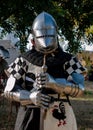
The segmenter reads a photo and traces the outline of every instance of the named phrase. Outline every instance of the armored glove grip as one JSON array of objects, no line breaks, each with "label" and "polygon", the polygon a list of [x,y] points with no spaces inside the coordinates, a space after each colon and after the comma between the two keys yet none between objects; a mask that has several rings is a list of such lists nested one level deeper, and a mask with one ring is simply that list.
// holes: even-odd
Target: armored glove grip
[{"label": "armored glove grip", "polygon": [[45,109],[48,109],[50,105],[51,101],[51,97],[47,95],[42,93],[39,91],[35,92],[34,92],[30,94],[30,98],[34,104],[39,106]]},{"label": "armored glove grip", "polygon": [[35,83],[38,88],[42,88],[46,87],[46,85],[48,81],[48,77],[47,73],[43,72],[45,73],[42,72],[42,73],[36,75],[36,82]]}]

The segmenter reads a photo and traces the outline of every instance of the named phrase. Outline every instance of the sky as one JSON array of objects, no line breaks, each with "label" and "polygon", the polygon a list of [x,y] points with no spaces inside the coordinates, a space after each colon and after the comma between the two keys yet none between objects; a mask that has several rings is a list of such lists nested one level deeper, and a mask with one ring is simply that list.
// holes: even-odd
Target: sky
[{"label": "sky", "polygon": [[93,51],[93,45],[87,45],[85,44],[84,46],[85,50],[89,51]]}]

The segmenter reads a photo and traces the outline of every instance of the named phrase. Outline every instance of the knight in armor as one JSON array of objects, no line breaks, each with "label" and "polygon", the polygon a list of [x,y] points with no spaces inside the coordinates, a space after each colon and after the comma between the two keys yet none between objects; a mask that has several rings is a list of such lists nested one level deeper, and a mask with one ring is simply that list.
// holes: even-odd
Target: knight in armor
[{"label": "knight in armor", "polygon": [[7,70],[10,74],[4,92],[5,97],[9,99],[10,100],[14,100],[20,102],[20,106],[17,117],[14,130],[77,130],[77,125],[76,120],[71,104],[69,100],[69,97],[77,97],[82,95],[84,91],[84,79],[83,72],[85,72],[85,68],[81,65],[77,58],[71,54],[64,52],[60,46],[58,41],[57,26],[55,19],[48,13],[46,12],[41,12],[35,19],[32,26],[32,33],[33,37],[32,42],[33,44],[32,49],[17,57],[14,62],[10,64],[8,69]]},{"label": "knight in armor", "polygon": [[9,58],[9,51],[2,46],[0,46],[0,94],[2,94],[4,90],[5,85],[8,77],[7,76],[7,71],[6,71],[8,68],[8,61],[7,63],[6,58]]}]

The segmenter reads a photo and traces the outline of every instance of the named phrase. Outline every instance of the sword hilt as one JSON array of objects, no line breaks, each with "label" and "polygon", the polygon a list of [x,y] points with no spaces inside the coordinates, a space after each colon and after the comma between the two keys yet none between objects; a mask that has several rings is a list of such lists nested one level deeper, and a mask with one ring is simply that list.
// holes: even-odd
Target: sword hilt
[{"label": "sword hilt", "polygon": [[45,74],[47,71],[47,66],[45,65],[42,66],[42,70]]},{"label": "sword hilt", "polygon": [[42,70],[44,73],[47,72],[47,68],[46,61],[46,55],[44,55],[43,63]]}]

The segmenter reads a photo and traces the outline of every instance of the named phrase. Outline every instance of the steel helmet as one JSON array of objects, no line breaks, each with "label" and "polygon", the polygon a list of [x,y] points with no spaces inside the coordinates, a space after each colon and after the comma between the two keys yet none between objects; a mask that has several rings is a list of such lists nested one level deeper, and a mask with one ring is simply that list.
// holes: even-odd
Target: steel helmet
[{"label": "steel helmet", "polygon": [[39,14],[35,19],[32,26],[32,33],[35,41],[35,45],[34,45],[36,50],[41,52],[44,53],[50,53],[54,51],[56,48],[57,50],[58,45],[57,40],[57,25],[55,19],[49,14],[45,12],[43,12]]}]

